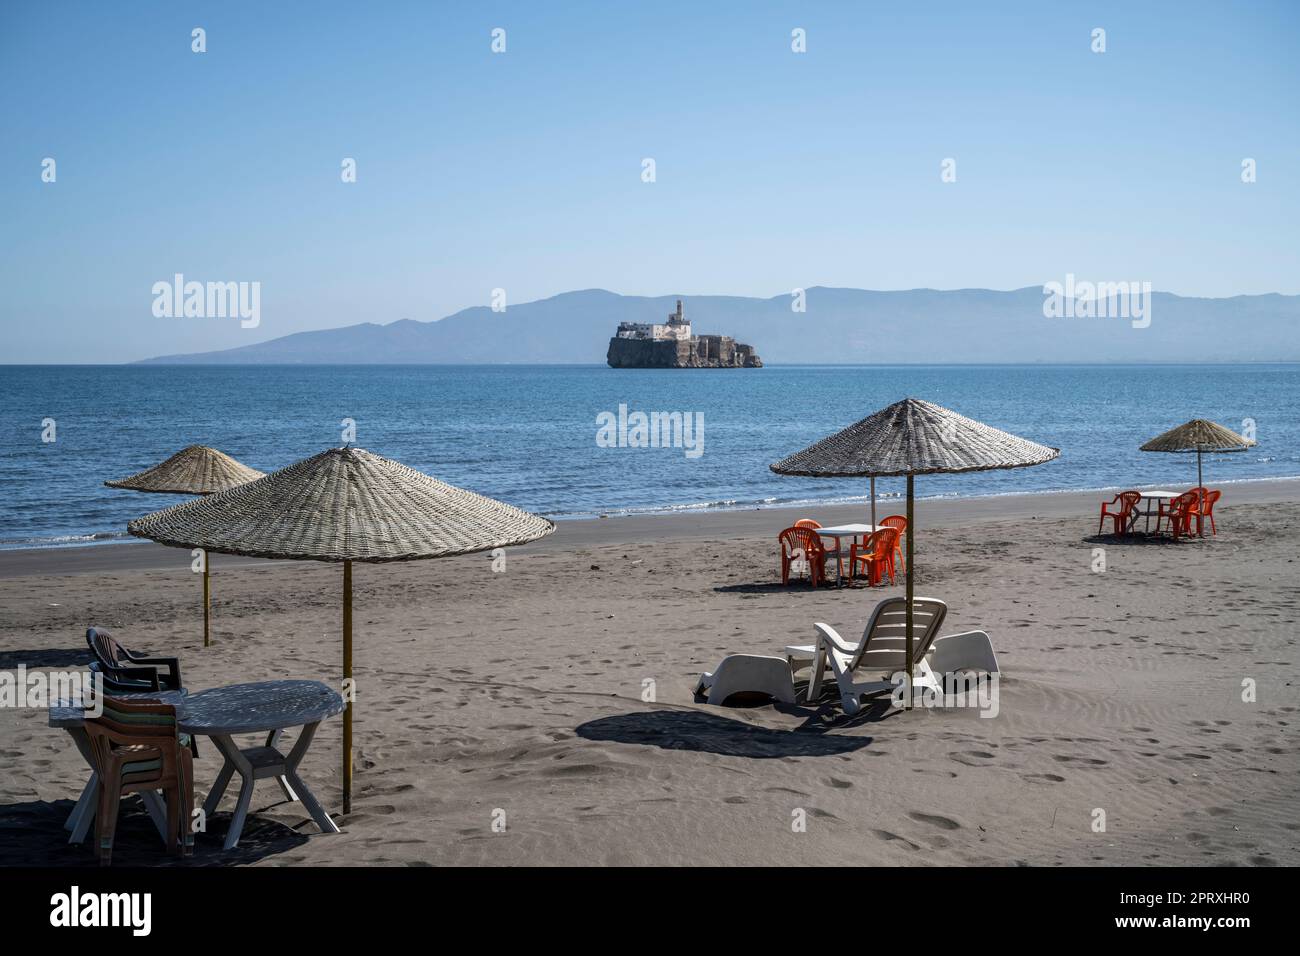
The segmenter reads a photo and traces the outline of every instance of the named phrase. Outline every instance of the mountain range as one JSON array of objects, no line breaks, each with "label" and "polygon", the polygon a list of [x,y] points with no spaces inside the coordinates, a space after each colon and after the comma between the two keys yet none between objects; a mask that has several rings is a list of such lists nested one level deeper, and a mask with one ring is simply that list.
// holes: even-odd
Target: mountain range
[{"label": "mountain range", "polygon": [[143,360],[155,364],[370,364],[435,363],[458,364],[603,364],[609,339],[620,321],[663,322],[681,297],[695,334],[725,334],[754,346],[765,363],[853,364],[1242,362],[1300,361],[1300,296],[1269,294],[1212,299],[1153,292],[1146,298],[1148,326],[1138,328],[1128,317],[1048,318],[1041,286],[1005,291],[979,289],[882,291],[817,287],[806,290],[800,312],[794,295],[761,298],[707,295],[626,296],[599,289],[576,291],[495,311],[488,306],[470,307],[434,322],[402,319],[385,324],[371,322],[294,334],[223,351],[164,356]]}]

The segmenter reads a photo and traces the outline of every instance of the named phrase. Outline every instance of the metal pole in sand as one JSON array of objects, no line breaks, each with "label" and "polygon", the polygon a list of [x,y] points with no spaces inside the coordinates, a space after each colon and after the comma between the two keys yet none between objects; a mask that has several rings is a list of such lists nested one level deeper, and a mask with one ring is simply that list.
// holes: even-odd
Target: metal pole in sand
[{"label": "metal pole in sand", "polygon": [[204,549],[203,556],[203,608],[204,630],[204,647],[210,646],[210,591],[209,568],[209,553]]},{"label": "metal pole in sand", "polygon": [[906,561],[907,568],[905,621],[906,635],[907,697],[905,703],[905,709],[911,709],[913,693],[912,689],[913,673],[913,598],[914,590],[913,581],[914,565],[913,544],[915,536],[914,515],[914,477],[910,472],[907,476],[907,506],[906,510],[907,528]]},{"label": "metal pole in sand", "polygon": [[352,599],[352,560],[345,560],[343,575],[343,671],[345,698],[343,737],[343,814],[350,814],[353,766],[352,755]]}]

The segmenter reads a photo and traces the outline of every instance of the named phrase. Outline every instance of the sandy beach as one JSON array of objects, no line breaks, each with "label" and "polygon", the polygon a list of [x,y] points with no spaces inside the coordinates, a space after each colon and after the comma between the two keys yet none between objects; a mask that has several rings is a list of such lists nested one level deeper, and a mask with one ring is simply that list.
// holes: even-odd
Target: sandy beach
[{"label": "sandy beach", "polygon": [[[917,502],[916,590],[949,603],[945,634],[979,627],[990,634],[1004,669],[997,717],[940,709],[845,718],[833,696],[816,705],[716,708],[692,700],[695,678],[730,652],[775,653],[823,620],[855,640],[875,603],[903,588],[780,586],[774,537],[797,517],[863,521],[861,508],[750,511],[568,522],[544,541],[509,551],[504,572],[494,574],[489,554],[356,569],[357,778],[353,809],[338,835],[324,835],[269,781],[259,784],[240,848],[224,853],[220,845],[234,801],[231,790],[188,865],[978,864],[983,865],[1294,865],[1300,862],[1297,746],[1300,480],[1224,485],[1216,537],[1178,542],[1096,536],[1099,492]],[[129,647],[180,656],[190,690],[270,678],[340,679],[340,567],[213,556],[213,647],[203,649],[199,582],[186,552],[143,543],[0,554],[0,670],[74,667],[86,661],[85,626],[106,626]],[[88,773],[66,734],[48,727],[44,710],[0,709],[0,864],[94,865],[91,846],[68,847],[62,824]],[[334,815],[340,814],[340,722],[325,723],[303,765],[303,776]],[[134,797],[125,802],[114,863],[171,865]],[[214,746],[202,744],[196,771],[200,799],[220,767]],[[1105,549],[1106,572],[1093,573],[1095,548]],[[1254,681],[1256,701],[1242,701],[1245,680]]]}]

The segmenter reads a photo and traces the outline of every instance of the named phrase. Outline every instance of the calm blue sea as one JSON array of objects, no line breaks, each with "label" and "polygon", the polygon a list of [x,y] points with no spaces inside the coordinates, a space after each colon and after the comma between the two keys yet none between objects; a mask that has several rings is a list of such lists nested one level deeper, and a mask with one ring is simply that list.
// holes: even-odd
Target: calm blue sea
[{"label": "calm blue sea", "polygon": [[[191,443],[210,444],[263,471],[275,470],[340,442],[342,418],[357,421],[357,444],[442,479],[554,517],[864,500],[867,481],[782,478],[769,472],[768,464],[904,396],[924,398],[1025,437],[1063,449],[1059,460],[1034,469],[918,478],[918,495],[987,495],[1153,483],[1191,486],[1196,456],[1140,453],[1141,442],[1192,417],[1207,417],[1239,430],[1245,418],[1255,420],[1259,446],[1246,453],[1206,457],[1208,483],[1300,475],[1300,365],[1245,366],[1021,367],[770,367],[760,370],[612,370],[602,366],[0,367],[0,549],[121,539],[127,520],[183,499],[108,489],[101,482],[137,472]],[[597,417],[622,405],[631,411],[703,413],[703,455],[688,457],[684,448],[598,448]],[[877,491],[897,495],[903,479],[881,479]],[[56,441],[42,442],[43,421],[56,421]]]}]

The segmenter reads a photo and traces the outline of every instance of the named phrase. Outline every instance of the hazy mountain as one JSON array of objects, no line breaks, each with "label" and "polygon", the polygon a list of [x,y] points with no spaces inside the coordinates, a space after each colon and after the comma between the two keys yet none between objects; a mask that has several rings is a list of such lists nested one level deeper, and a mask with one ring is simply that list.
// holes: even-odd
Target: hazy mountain
[{"label": "hazy mountain", "polygon": [[[752,344],[766,363],[1016,363],[1300,361],[1300,297],[1273,294],[1216,299],[1188,298],[1157,292],[1150,296],[1150,327],[1134,328],[1129,318],[1045,318],[1044,295],[1040,286],[1011,291],[972,290],[915,290],[886,292],[830,288],[808,289],[805,312],[792,312],[790,295],[764,299],[723,296],[681,296],[696,333],[722,333]],[[662,322],[679,296],[639,297],[586,289],[514,306],[499,314],[486,306],[466,309],[438,321],[399,320],[385,325],[370,323],[292,335],[230,350],[153,358],[150,363],[236,364],[501,363],[603,363],[609,338],[620,321]]]}]

